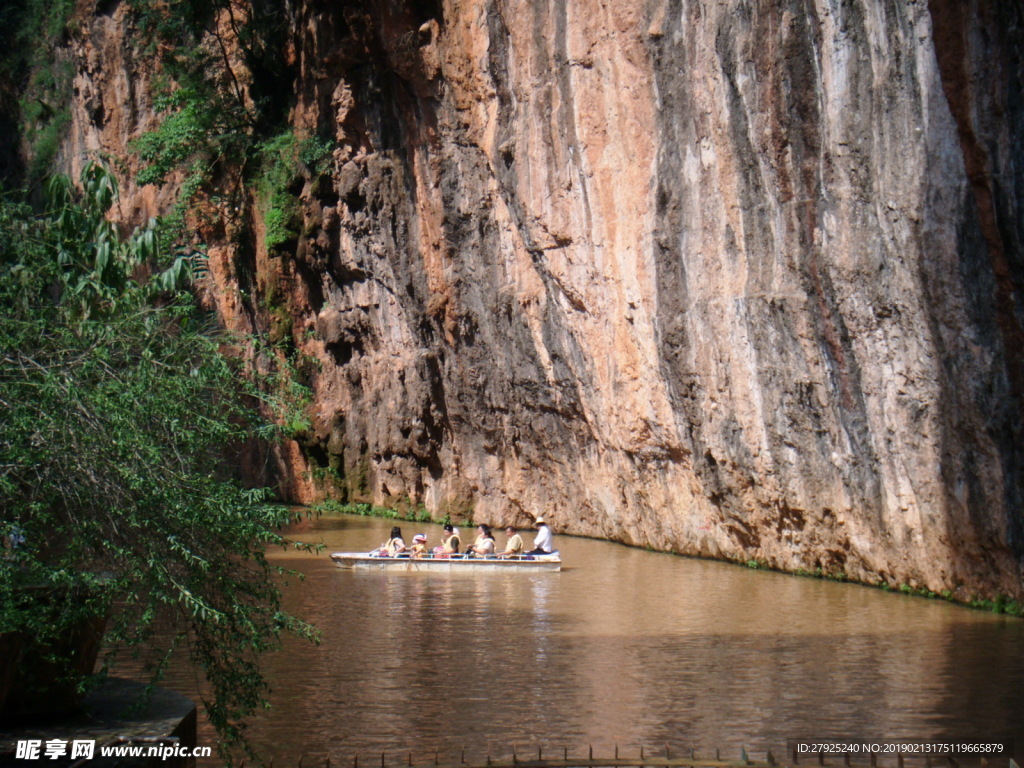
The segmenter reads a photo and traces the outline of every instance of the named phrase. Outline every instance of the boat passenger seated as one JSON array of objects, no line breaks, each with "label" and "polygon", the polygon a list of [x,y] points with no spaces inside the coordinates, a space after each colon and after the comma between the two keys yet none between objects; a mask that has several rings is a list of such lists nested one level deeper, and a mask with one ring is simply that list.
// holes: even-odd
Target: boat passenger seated
[{"label": "boat passenger seated", "polygon": [[427,537],[425,534],[420,533],[415,535],[413,539],[413,544],[410,550],[410,556],[415,559],[419,559],[428,556]]},{"label": "boat passenger seated", "polygon": [[506,545],[504,550],[497,554],[503,558],[514,558],[522,555],[524,548],[524,544],[521,536],[519,535],[514,526],[508,526],[505,530],[507,537]]},{"label": "boat passenger seated", "polygon": [[524,554],[528,555],[540,555],[551,554],[554,548],[553,543],[553,536],[543,517],[540,516],[535,519],[535,527],[537,530],[537,534],[534,540],[534,549]]},{"label": "boat passenger seated", "polygon": [[486,557],[495,555],[495,542],[494,537],[489,526],[485,524],[481,524],[478,528],[478,536],[473,545],[467,551],[467,556]]},{"label": "boat passenger seated", "polygon": [[407,553],[407,548],[403,539],[400,527],[394,526],[391,530],[390,538],[386,542],[382,544],[379,552],[379,556],[394,557]]},{"label": "boat passenger seated", "polygon": [[435,555],[441,557],[450,557],[459,553],[460,540],[455,530],[451,524],[444,524],[444,535],[441,545],[434,549]]}]

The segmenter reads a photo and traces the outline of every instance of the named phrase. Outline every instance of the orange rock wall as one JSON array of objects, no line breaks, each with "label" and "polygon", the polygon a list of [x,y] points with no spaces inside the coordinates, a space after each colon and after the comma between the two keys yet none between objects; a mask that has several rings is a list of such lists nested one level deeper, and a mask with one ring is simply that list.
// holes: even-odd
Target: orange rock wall
[{"label": "orange rock wall", "polygon": [[[1023,13],[1017,4],[958,0],[553,0],[299,1],[293,7],[291,55],[295,74],[291,125],[336,142],[329,173],[302,180],[303,234],[283,256],[264,252],[258,205],[243,206],[248,241],[209,228],[211,275],[201,290],[232,329],[275,332],[267,295],[284,304],[295,347],[314,359],[312,429],[277,454],[277,476],[295,501],[332,497],[424,504],[433,514],[521,524],[543,511],[557,530],[683,553],[844,574],[852,578],[971,594],[1024,596],[1024,443],[1022,439],[1024,114]],[[81,71],[68,164],[96,149],[124,157],[126,142],[155,119],[146,111],[145,68],[129,59],[116,5],[93,19],[76,48]],[[128,186],[126,218],[160,210],[170,193]]]}]

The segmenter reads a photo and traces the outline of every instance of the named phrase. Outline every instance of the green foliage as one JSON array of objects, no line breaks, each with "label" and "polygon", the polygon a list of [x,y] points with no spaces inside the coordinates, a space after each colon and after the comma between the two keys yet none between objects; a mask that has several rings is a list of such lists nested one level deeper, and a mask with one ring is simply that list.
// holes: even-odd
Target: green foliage
[{"label": "green foliage", "polygon": [[0,40],[4,44],[0,56],[0,78],[16,85],[20,90],[32,79],[45,86],[53,84],[46,81],[53,76],[50,67],[42,67],[40,71],[33,71],[41,65],[54,63],[53,49],[62,43],[69,31],[69,24],[74,6],[74,0],[8,0],[0,6]]},{"label": "green foliage", "polygon": [[250,339],[256,353],[263,360],[266,368],[275,370],[275,375],[257,383],[261,388],[260,397],[270,412],[277,415],[278,425],[267,425],[264,431],[265,437],[301,440],[308,435],[313,426],[309,411],[312,401],[312,392],[300,370],[301,359],[284,351],[279,345],[261,343],[259,339]]},{"label": "green foliage", "polygon": [[301,407],[291,409],[286,414],[282,426],[282,431],[285,436],[291,439],[296,439],[306,434],[312,427],[312,423],[308,416]]},{"label": "green foliage", "polygon": [[275,251],[294,239],[300,222],[298,202],[280,177],[293,172],[298,160],[311,167],[321,164],[331,145],[323,140],[299,142],[290,133],[267,139],[284,122],[291,99],[292,65],[283,58],[289,26],[286,9],[269,6],[250,14],[228,0],[129,0],[140,36],[136,44],[159,56],[163,74],[155,88],[155,103],[162,116],[160,126],[139,138],[133,146],[145,164],[139,183],[163,184],[173,172],[183,174],[180,197],[168,223],[165,242],[171,242],[181,233],[186,211],[201,191],[215,195],[226,179],[223,169],[241,169],[246,180],[256,176],[268,250]]},{"label": "green foliage", "polygon": [[[1024,606],[1020,603],[998,595],[995,600],[985,600],[976,598],[966,601],[957,598],[951,590],[944,590],[937,592],[923,588],[917,588],[905,583],[895,587],[888,581],[882,578],[874,586],[886,592],[898,592],[905,595],[933,599],[940,599],[950,602],[964,604],[973,608],[1011,615],[1024,617]],[[850,578],[844,573],[833,574],[824,572],[820,567],[812,571],[801,569],[795,570],[794,575],[844,582]]]},{"label": "green foliage", "polygon": [[289,131],[260,144],[256,153],[259,170],[256,180],[256,187],[264,219],[265,233],[265,246],[268,252],[274,252],[298,237],[298,230],[301,223],[301,211],[298,199],[294,193],[307,173],[318,174],[323,172],[333,144],[318,137],[301,138]]},{"label": "green foliage", "polygon": [[61,107],[53,113],[52,119],[33,121],[34,127],[28,133],[31,149],[31,160],[28,170],[28,178],[33,184],[48,174],[53,167],[56,158],[67,127],[70,123],[70,112],[67,107]]},{"label": "green foliage", "polygon": [[15,120],[28,143],[30,155],[28,181],[33,184],[42,179],[50,170],[70,120],[69,102],[72,94],[73,66],[64,48],[74,5],[73,0],[12,0],[0,6],[0,82],[9,83],[18,95],[18,114]]},{"label": "green foliage", "polygon": [[162,44],[196,45],[200,40],[202,32],[212,21],[217,10],[224,7],[224,3],[219,0],[170,0],[166,2],[153,2],[149,0],[128,0],[128,4],[134,15],[135,24],[142,34],[147,43],[145,51],[148,55],[155,55]]},{"label": "green foliage", "polygon": [[318,136],[314,136],[301,141],[299,148],[299,157],[301,161],[310,171],[314,175],[321,175],[327,172],[334,146],[333,142]]},{"label": "green foliage", "polygon": [[[202,94],[191,88],[182,88],[156,101],[155,107],[166,115],[158,128],[144,134],[135,141],[134,147],[142,160],[148,163],[137,179],[139,184],[161,184],[172,171],[201,154],[216,155],[215,144],[207,139],[216,128],[213,116],[214,111],[205,107]],[[201,174],[204,170],[201,162],[193,173]]]},{"label": "green foliage", "polygon": [[[43,645],[84,617],[110,614],[108,642],[115,650],[150,643],[171,625],[178,645],[187,646],[211,685],[206,709],[227,750],[242,737],[241,720],[264,702],[265,686],[259,671],[260,655],[277,647],[282,630],[311,636],[311,628],[282,611],[264,548],[287,543],[278,531],[295,517],[288,509],[269,503],[266,490],[242,488],[224,454],[247,439],[261,425],[243,396],[239,364],[218,353],[221,342],[185,293],[166,292],[181,276],[175,267],[143,285],[132,278],[153,255],[153,226],[124,239],[103,217],[117,193],[110,175],[93,166],[83,176],[84,197],[77,197],[65,180],[51,183],[53,206],[41,216],[10,200],[0,203],[0,492],[4,507],[0,531],[9,546],[23,535],[25,542],[0,558],[0,631],[15,631]],[[61,597],[45,609],[25,597],[28,586]]]},{"label": "green foliage", "polygon": [[[367,503],[342,503],[329,499],[312,505],[311,509],[314,514],[348,514],[371,517],[402,520],[410,522],[432,522],[432,518],[428,510],[421,505],[411,508],[403,513],[392,508],[378,506]],[[444,522],[450,522],[447,518]]]},{"label": "green foliage", "polygon": [[972,607],[984,610],[988,610],[994,613],[999,613],[1021,617],[1024,617],[1024,604],[1000,594],[997,594],[994,600],[975,598],[968,603]]},{"label": "green foliage", "polygon": [[433,519],[431,515],[424,505],[418,504],[407,512],[406,517],[407,520],[418,522],[429,522]]},{"label": "green foliage", "polygon": [[811,570],[803,569],[797,569],[793,571],[793,575],[817,578],[832,581],[843,582],[847,581],[848,577],[844,572],[836,572],[826,571],[820,567]]},{"label": "green foliage", "polygon": [[[69,309],[73,307],[79,318],[86,318],[97,310],[117,315],[123,302],[137,301],[136,291],[127,290],[133,283],[133,274],[145,264],[155,263],[157,255],[156,221],[151,219],[144,228],[138,228],[127,238],[122,238],[116,226],[104,216],[117,197],[116,179],[102,166],[91,162],[84,168],[80,182],[84,191],[80,201],[67,177],[55,176],[47,184],[49,211],[43,236],[50,236],[58,270],[61,292]],[[174,290],[189,276],[190,262],[180,255],[166,271],[157,276],[141,294],[159,290]]]},{"label": "green foliage", "polygon": [[162,185],[174,174],[179,174],[180,190],[174,208],[165,219],[159,238],[165,248],[183,239],[186,213],[202,191],[214,185],[219,171],[226,166],[242,167],[253,141],[254,115],[246,102],[237,78],[230,66],[224,42],[217,34],[207,34],[217,11],[229,9],[229,5],[221,0],[202,2],[183,0],[156,3],[152,0],[129,0],[135,19],[136,45],[158,60],[163,70],[153,81],[154,108],[162,115],[159,125],[134,141],[132,147],[144,164],[137,180],[140,184]]},{"label": "green foliage", "polygon": [[377,507],[368,503],[341,503],[332,499],[328,499],[313,505],[311,508],[316,515],[331,514],[348,514],[361,516],[393,518],[397,516],[397,512],[386,508]]},{"label": "green foliage", "polygon": [[185,222],[185,213],[201,191],[211,183],[219,164],[241,164],[249,139],[248,115],[242,105],[201,77],[186,77],[187,85],[162,84],[153,104],[163,117],[158,127],[140,136],[131,146],[145,164],[137,179],[138,184],[163,184],[173,172],[181,175],[178,199],[164,226],[166,234],[162,239],[165,247],[182,236]]},{"label": "green foliage", "polygon": [[[294,63],[287,58],[287,37],[290,33],[289,4],[263,4],[255,13],[230,0],[128,0],[139,34],[138,44],[151,55],[159,55],[168,75],[184,87],[199,85],[232,101],[247,113],[247,121],[258,135],[267,135],[271,126],[281,124],[293,99]],[[242,87],[241,80],[247,81],[246,89]]]}]

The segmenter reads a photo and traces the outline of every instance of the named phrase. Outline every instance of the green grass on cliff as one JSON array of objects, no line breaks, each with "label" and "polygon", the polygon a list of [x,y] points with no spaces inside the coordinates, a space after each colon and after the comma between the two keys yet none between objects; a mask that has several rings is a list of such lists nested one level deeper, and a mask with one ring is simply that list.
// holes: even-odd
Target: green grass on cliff
[{"label": "green grass on cliff", "polygon": [[411,522],[447,522],[447,519],[443,521],[434,521],[426,508],[421,505],[414,506],[403,512],[392,508],[379,506],[368,503],[343,503],[332,500],[326,500],[312,505],[312,509],[315,514],[348,514],[401,520]]},{"label": "green grass on cliff", "polygon": [[297,238],[302,224],[302,212],[297,195],[306,178],[323,173],[333,145],[317,136],[301,137],[292,131],[287,131],[257,146],[256,157],[259,170],[256,179],[256,186],[263,214],[264,234],[264,246],[271,253]]},{"label": "green grass on cliff", "polygon": [[[797,576],[827,580],[873,587],[889,592],[898,592],[905,595],[949,602],[977,609],[1015,616],[1024,617],[1024,604],[1002,595],[998,595],[992,600],[975,597],[967,599],[958,599],[951,590],[933,591],[925,588],[913,587],[906,583],[895,585],[883,580],[875,584],[851,581],[844,572],[829,573],[817,567],[813,570],[798,569],[792,573]],[[750,560],[748,567],[770,569],[769,565]]]}]

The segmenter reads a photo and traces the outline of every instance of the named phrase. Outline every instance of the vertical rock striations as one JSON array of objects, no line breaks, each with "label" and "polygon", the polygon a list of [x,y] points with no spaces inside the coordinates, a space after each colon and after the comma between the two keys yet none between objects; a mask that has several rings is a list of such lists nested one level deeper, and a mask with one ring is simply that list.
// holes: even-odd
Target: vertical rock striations
[{"label": "vertical rock striations", "polygon": [[[285,485],[297,501],[323,495],[424,503],[436,516],[473,514],[477,520],[522,522],[543,511],[561,530],[673,551],[971,594],[1024,596],[1024,437],[1022,433],[1024,196],[1024,11],[1014,2],[894,0],[476,0],[435,2],[302,0],[294,5],[289,52],[296,74],[290,120],[297,132],[332,140],[330,170],[301,177],[302,231],[283,253],[264,248],[258,205],[243,208],[252,235],[213,243],[207,292],[230,326],[285,335],[312,359],[313,424],[280,459]],[[82,45],[74,146],[120,152],[148,120],[121,71],[129,53],[106,22],[121,6],[95,17]]]}]

